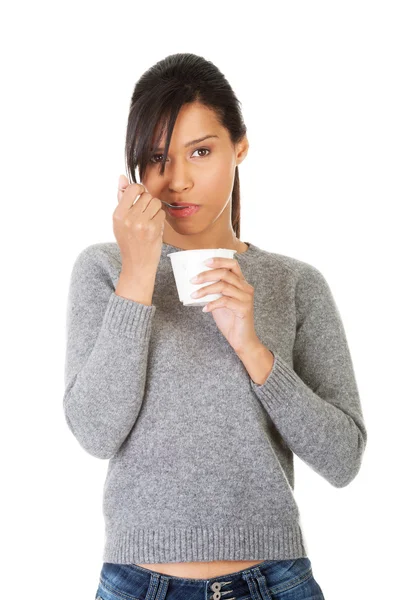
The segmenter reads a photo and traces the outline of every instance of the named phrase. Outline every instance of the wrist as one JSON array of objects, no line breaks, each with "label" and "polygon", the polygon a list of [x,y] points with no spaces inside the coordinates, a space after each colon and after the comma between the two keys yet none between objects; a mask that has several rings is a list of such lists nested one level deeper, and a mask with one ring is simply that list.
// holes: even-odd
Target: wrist
[{"label": "wrist", "polygon": [[151,305],[154,291],[155,281],[155,276],[151,277],[136,274],[132,271],[127,270],[127,271],[122,270],[116,287],[115,292],[118,295],[145,305]]},{"label": "wrist", "polygon": [[256,338],[252,343],[247,343],[245,347],[241,350],[237,350],[236,353],[241,359],[252,355],[259,354],[265,347],[259,339],[260,338]]},{"label": "wrist", "polygon": [[238,353],[238,355],[245,367],[251,379],[258,385],[264,384],[272,370],[274,362],[274,354],[259,341],[258,343],[250,344],[247,346],[245,351]]}]

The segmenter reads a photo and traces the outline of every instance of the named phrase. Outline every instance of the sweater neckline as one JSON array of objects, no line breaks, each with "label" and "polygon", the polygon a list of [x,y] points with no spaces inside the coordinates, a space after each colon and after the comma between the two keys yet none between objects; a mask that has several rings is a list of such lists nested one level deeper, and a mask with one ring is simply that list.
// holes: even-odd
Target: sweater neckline
[{"label": "sweater neckline", "polygon": [[[249,242],[245,241],[244,243],[248,244],[248,249],[245,251],[240,253],[236,252],[233,257],[240,262],[246,260],[253,255],[257,248],[255,245]],[[169,253],[185,250],[184,249],[177,247],[173,245],[162,242],[162,254],[165,258]]]}]

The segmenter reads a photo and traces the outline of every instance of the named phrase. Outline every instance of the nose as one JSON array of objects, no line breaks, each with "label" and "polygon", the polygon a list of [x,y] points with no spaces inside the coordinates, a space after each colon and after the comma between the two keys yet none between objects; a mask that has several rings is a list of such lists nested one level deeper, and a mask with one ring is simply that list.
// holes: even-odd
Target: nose
[{"label": "nose", "polygon": [[183,162],[175,161],[175,164],[170,166],[168,170],[169,184],[169,191],[179,194],[188,190],[192,186],[191,179],[187,166]]}]

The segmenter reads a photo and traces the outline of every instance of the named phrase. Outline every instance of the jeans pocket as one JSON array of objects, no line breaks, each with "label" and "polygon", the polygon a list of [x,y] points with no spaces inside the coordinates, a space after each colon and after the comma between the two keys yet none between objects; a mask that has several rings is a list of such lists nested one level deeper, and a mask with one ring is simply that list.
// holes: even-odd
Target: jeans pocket
[{"label": "jeans pocket", "polygon": [[288,568],[285,572],[281,580],[270,587],[269,591],[272,596],[273,600],[298,600],[307,598],[311,600],[325,600],[320,587],[314,578],[312,570],[311,561],[307,558],[303,557],[292,561],[282,561],[282,563],[288,563]]}]

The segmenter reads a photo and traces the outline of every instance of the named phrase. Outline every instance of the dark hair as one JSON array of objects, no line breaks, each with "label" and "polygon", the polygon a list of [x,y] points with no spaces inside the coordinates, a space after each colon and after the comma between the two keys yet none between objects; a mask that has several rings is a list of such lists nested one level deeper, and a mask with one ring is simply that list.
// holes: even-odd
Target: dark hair
[{"label": "dark hair", "polygon": [[[126,133],[125,156],[128,178],[136,184],[135,171],[138,166],[141,181],[152,154],[152,147],[158,147],[164,131],[167,131],[164,155],[160,164],[160,174],[164,173],[166,159],[175,122],[181,107],[187,103],[198,102],[213,110],[219,123],[226,128],[229,133],[232,144],[239,142],[247,132],[242,116],[240,102],[223,74],[214,64],[200,56],[189,53],[180,53],[170,55],[158,62],[144,73],[136,84],[132,95]],[[240,239],[240,186],[238,168],[236,166],[232,194],[232,227],[238,239]],[[152,138],[158,124],[160,124],[159,134],[154,146],[152,146]]]}]

